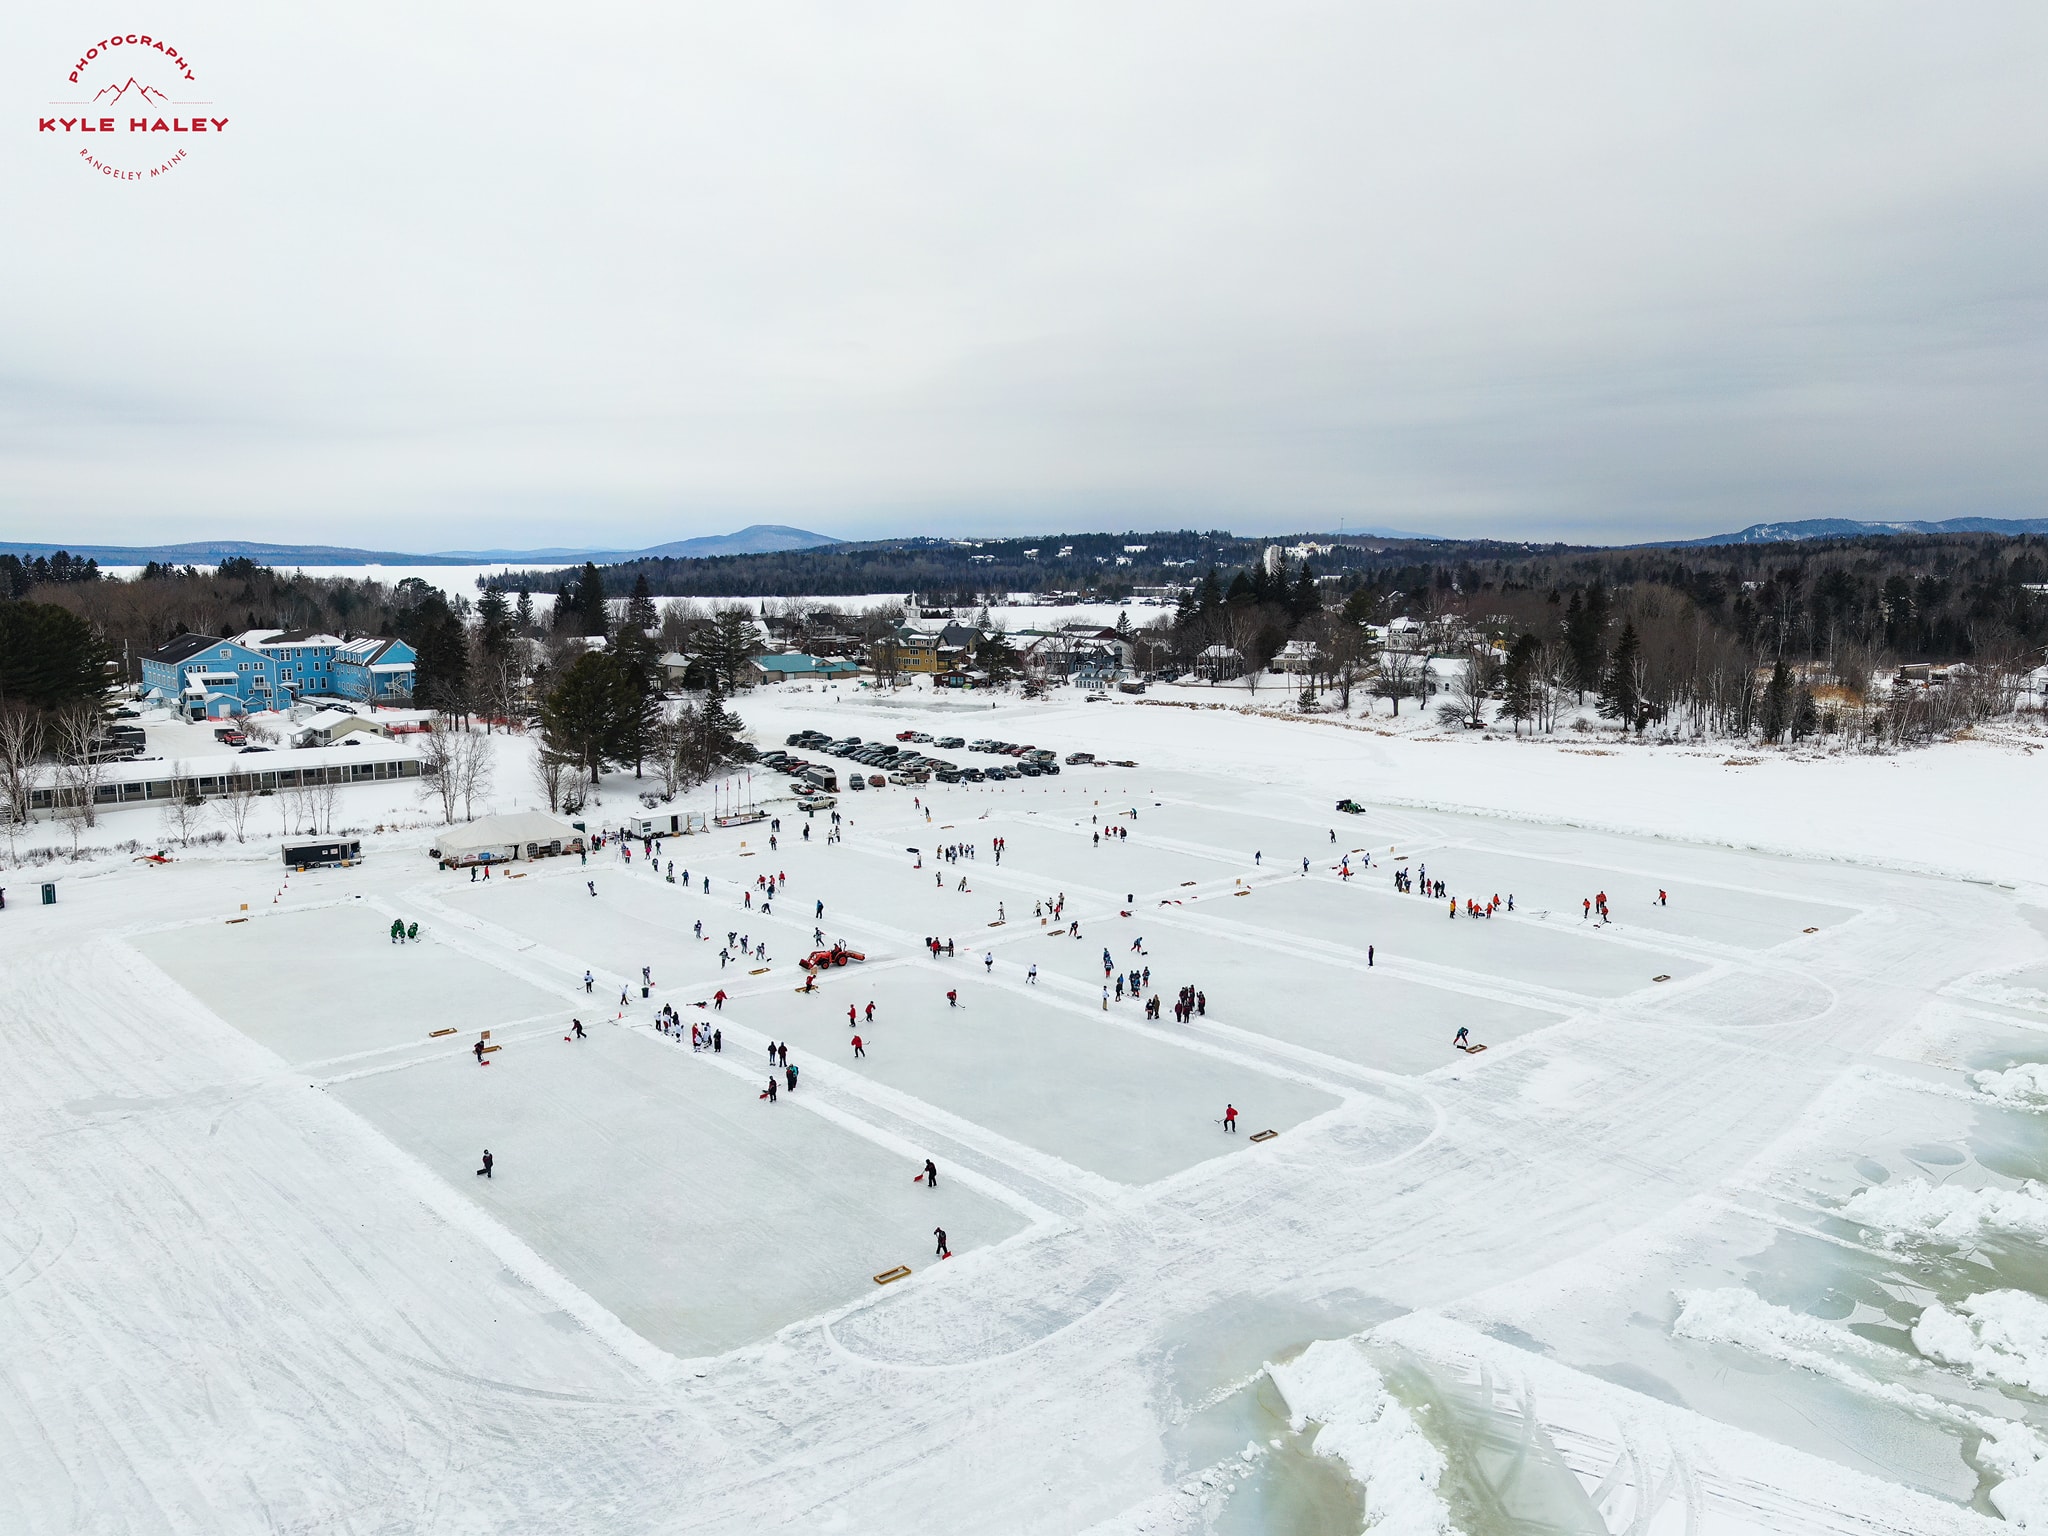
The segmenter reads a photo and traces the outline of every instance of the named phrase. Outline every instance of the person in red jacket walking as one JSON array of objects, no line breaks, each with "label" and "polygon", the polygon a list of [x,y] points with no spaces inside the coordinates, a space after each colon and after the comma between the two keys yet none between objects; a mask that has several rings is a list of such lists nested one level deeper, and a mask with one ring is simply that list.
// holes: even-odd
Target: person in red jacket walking
[{"label": "person in red jacket walking", "polygon": [[1227,1132],[1235,1133],[1238,1114],[1234,1106],[1227,1104],[1223,1124]]}]

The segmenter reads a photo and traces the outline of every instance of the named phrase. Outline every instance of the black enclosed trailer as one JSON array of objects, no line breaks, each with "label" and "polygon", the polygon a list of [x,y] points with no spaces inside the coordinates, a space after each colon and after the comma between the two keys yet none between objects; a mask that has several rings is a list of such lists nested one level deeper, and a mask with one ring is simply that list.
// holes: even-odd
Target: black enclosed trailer
[{"label": "black enclosed trailer", "polygon": [[284,846],[283,857],[286,866],[296,870],[339,865],[345,867],[351,866],[362,859],[360,840],[336,840]]}]

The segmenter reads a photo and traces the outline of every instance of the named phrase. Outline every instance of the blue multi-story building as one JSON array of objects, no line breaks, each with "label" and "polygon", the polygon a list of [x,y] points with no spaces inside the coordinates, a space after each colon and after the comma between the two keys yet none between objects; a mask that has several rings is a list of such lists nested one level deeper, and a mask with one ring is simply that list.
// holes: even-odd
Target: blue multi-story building
[{"label": "blue multi-story building", "polygon": [[344,637],[325,632],[293,632],[267,629],[249,631],[236,637],[236,641],[273,659],[277,664],[277,681],[296,696],[328,696],[338,692],[333,683],[333,661],[336,651],[348,643]]},{"label": "blue multi-story building", "polygon": [[262,652],[237,641],[214,636],[186,634],[141,659],[143,696],[155,697],[191,719],[233,717],[253,711],[288,707],[292,696],[279,679],[279,663]]},{"label": "blue multi-story building", "polygon": [[343,697],[373,704],[401,704],[410,702],[414,688],[416,653],[408,643],[394,638],[368,637],[349,641],[337,649],[332,662],[335,693]]},{"label": "blue multi-story building", "polygon": [[337,697],[373,704],[402,704],[412,698],[416,654],[406,642],[386,637],[346,638],[329,634],[257,630],[232,638],[184,634],[141,660],[144,697],[156,697],[192,719],[229,717],[269,709],[285,709],[299,697]]}]

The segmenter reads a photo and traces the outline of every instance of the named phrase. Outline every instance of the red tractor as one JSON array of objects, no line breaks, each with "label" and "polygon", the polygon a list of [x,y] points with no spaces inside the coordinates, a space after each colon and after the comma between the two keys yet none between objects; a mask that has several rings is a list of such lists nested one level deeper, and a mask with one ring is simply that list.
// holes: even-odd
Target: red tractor
[{"label": "red tractor", "polygon": [[850,961],[865,961],[864,953],[853,951],[841,943],[830,948],[816,951],[798,963],[805,969],[812,972],[835,966],[844,966]]}]

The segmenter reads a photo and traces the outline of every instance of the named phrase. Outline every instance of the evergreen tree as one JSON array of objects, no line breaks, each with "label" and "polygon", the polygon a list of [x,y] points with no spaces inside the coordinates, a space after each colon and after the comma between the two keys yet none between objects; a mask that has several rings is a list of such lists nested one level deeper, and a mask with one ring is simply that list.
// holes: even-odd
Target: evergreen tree
[{"label": "evergreen tree", "polygon": [[743,722],[726,707],[716,684],[707,691],[699,716],[703,761],[712,766],[731,760],[736,754],[744,727]]},{"label": "evergreen tree", "polygon": [[1260,598],[1259,588],[1263,583],[1263,577],[1256,586],[1253,579],[1241,570],[1234,575],[1228,587],[1224,600],[1228,606],[1237,607],[1258,602]]},{"label": "evergreen tree", "polygon": [[621,628],[609,651],[616,664],[622,688],[621,703],[623,711],[616,738],[619,756],[634,761],[636,779],[641,776],[644,760],[653,750],[660,715],[662,682],[657,645],[646,629],[629,622]]},{"label": "evergreen tree", "polygon": [[423,707],[451,714],[466,713],[470,706],[468,634],[463,624],[440,591],[422,585],[418,601],[398,615],[393,628],[416,652],[414,699]]},{"label": "evergreen tree", "polygon": [[1007,634],[1000,630],[990,630],[976,644],[974,653],[977,665],[986,672],[992,685],[1001,687],[1017,674],[1018,662],[1014,647]]},{"label": "evergreen tree", "polygon": [[85,620],[63,608],[49,604],[20,601],[0,601],[0,699],[22,702],[55,712],[77,703],[97,703],[103,696],[107,681],[103,669],[105,649]]},{"label": "evergreen tree", "polygon": [[483,592],[478,604],[478,642],[483,653],[494,660],[501,658],[506,654],[513,636],[513,623],[509,606],[503,592],[491,586]]},{"label": "evergreen tree", "polygon": [[1581,703],[1587,691],[1601,688],[1605,658],[1605,634],[1608,618],[1608,601],[1604,586],[1597,581],[1584,595],[1574,592],[1567,607],[1564,626],[1564,641],[1571,663],[1574,685]]},{"label": "evergreen tree", "polygon": [[1517,639],[1510,651],[1504,670],[1504,691],[1503,712],[1514,721],[1517,735],[1521,722],[1536,717],[1537,705],[1539,644],[1533,635],[1525,633]]},{"label": "evergreen tree", "polygon": [[546,747],[578,763],[590,781],[595,782],[606,760],[620,757],[626,723],[634,707],[633,690],[613,657],[602,651],[588,651],[564,669],[543,702],[541,711]]},{"label": "evergreen tree", "polygon": [[646,573],[642,571],[637,576],[627,605],[625,621],[628,626],[644,634],[651,633],[659,627],[659,615],[652,597]]},{"label": "evergreen tree", "polygon": [[531,591],[523,584],[518,590],[514,617],[518,632],[524,636],[532,633],[534,622],[534,614]]},{"label": "evergreen tree", "polygon": [[1599,712],[1603,717],[1615,719],[1623,731],[1640,730],[1646,721],[1640,678],[1641,666],[1641,645],[1632,623],[1626,621],[1600,687]]},{"label": "evergreen tree", "polygon": [[1296,582],[1291,609],[1293,617],[1298,621],[1319,611],[1321,604],[1319,585],[1311,566],[1305,559]]},{"label": "evergreen tree", "polygon": [[574,605],[580,633],[589,636],[608,636],[610,632],[610,617],[604,591],[602,574],[594,562],[586,562],[578,580]]},{"label": "evergreen tree", "polygon": [[1802,684],[1797,690],[1791,718],[1791,735],[1795,742],[1802,740],[1820,728],[1820,718],[1815,699],[1810,689]]},{"label": "evergreen tree", "polygon": [[1781,656],[1775,664],[1759,710],[1758,721],[1763,740],[1776,743],[1791,727],[1794,707],[1794,687],[1791,671]]},{"label": "evergreen tree", "polygon": [[1199,613],[1206,614],[1222,606],[1224,599],[1224,591],[1217,569],[1212,565],[1207,571],[1195,591],[1196,605]]}]

